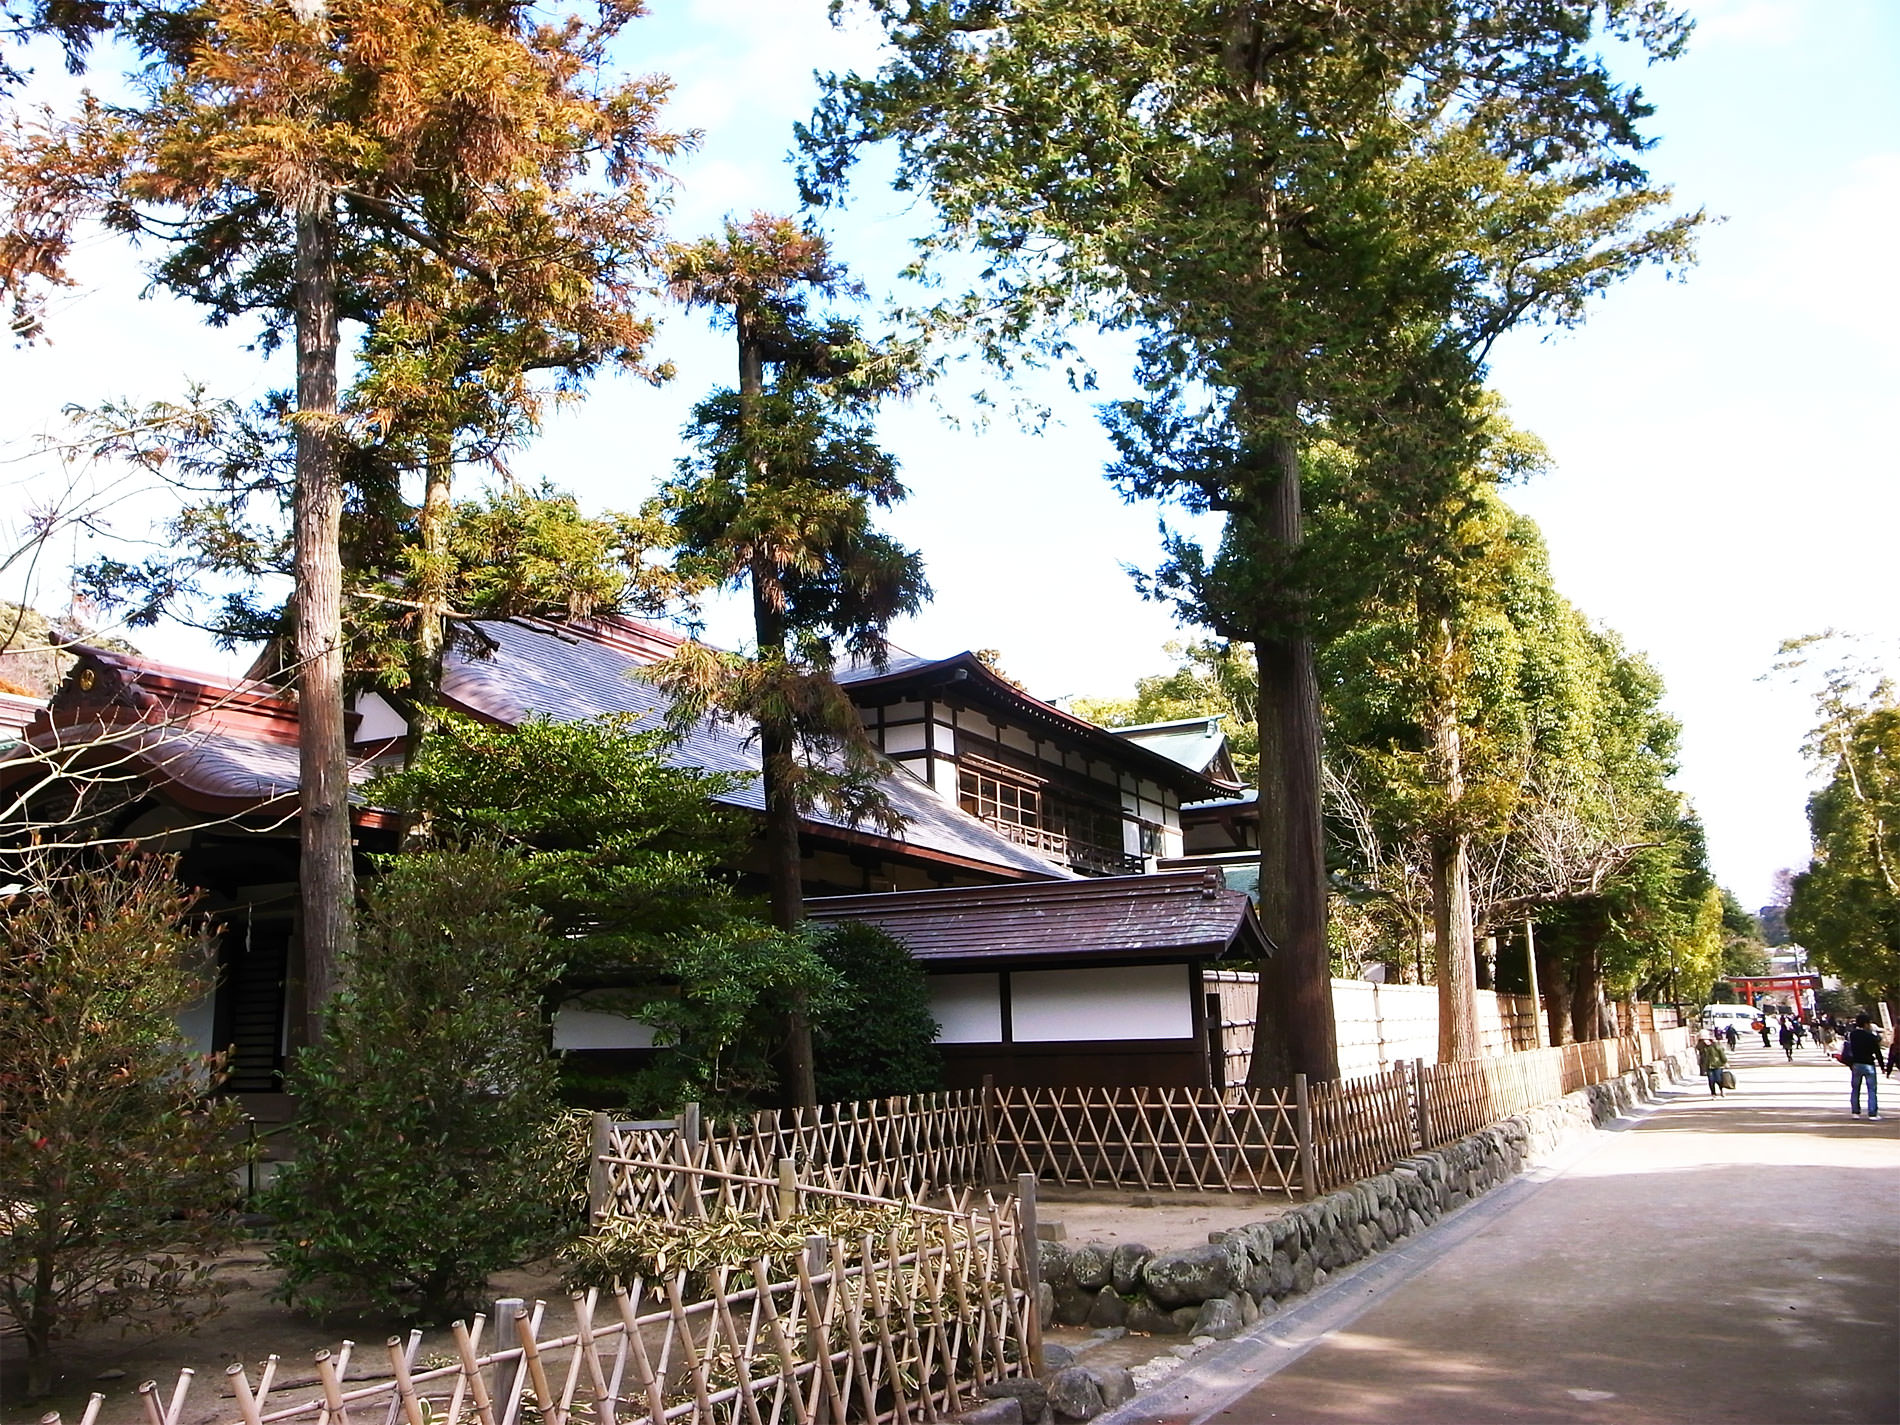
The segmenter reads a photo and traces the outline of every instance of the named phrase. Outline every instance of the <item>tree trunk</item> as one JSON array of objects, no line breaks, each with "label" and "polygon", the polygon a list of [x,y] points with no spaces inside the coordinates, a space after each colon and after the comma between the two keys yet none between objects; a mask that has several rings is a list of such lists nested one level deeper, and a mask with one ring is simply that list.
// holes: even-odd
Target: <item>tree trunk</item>
[{"label": "tree trunk", "polygon": [[451,573],[449,541],[454,449],[448,437],[440,435],[430,438],[426,464],[424,500],[417,520],[421,557],[414,594],[416,626],[411,667],[409,756],[412,761],[435,722],[440,699]]},{"label": "tree trunk", "polygon": [[301,985],[293,985],[292,1022],[306,1044],[320,1038],[324,1007],[337,988],[341,966],[353,947],[354,887],[345,717],[340,536],[343,496],[336,424],[338,380],[338,322],[335,272],[337,231],[333,207],[326,201],[297,214],[294,277],[297,365],[296,475],[294,497],[294,584],[291,601],[299,714],[300,819]]},{"label": "tree trunk", "polygon": [[1420,644],[1430,651],[1426,673],[1424,717],[1433,773],[1454,825],[1430,837],[1431,872],[1439,999],[1439,1057],[1441,1062],[1475,1059],[1481,1054],[1476,995],[1476,952],[1470,892],[1469,837],[1455,825],[1464,791],[1461,733],[1456,692],[1455,645],[1449,616],[1421,601],[1419,612]]},{"label": "tree trunk", "polygon": [[[1301,1072],[1315,1083],[1338,1078],[1337,1043],[1332,1001],[1320,777],[1321,723],[1313,651],[1297,590],[1283,590],[1279,609],[1271,610],[1254,637],[1259,676],[1258,721],[1260,748],[1259,798],[1261,859],[1259,906],[1263,927],[1278,949],[1260,969],[1255,1048],[1247,1082],[1255,1088],[1285,1085]],[[1276,436],[1268,442],[1268,459],[1278,469],[1264,527],[1254,530],[1263,567],[1282,566],[1303,541],[1299,455],[1290,437]]]},{"label": "tree trunk", "polygon": [[1575,1042],[1570,1005],[1570,984],[1565,968],[1553,950],[1540,946],[1536,950],[1539,981],[1544,990],[1549,1043],[1554,1046],[1566,1045]]},{"label": "tree trunk", "polygon": [[[796,930],[805,920],[802,890],[801,818],[797,802],[794,730],[785,724],[762,718],[759,729],[765,809],[765,835],[770,911],[774,925],[783,932]],[[755,555],[749,569],[758,658],[784,660],[786,656],[786,628],[778,571],[763,556]],[[794,1107],[816,1106],[815,1063],[807,993],[794,990],[786,1017],[786,1089]],[[763,388],[763,359],[753,314],[743,301],[734,309],[739,349],[740,440],[747,445],[754,433],[757,403]],[[769,478],[758,456],[748,453],[754,479]]]},{"label": "tree trunk", "polygon": [[1444,1062],[1475,1059],[1482,1053],[1477,1011],[1475,950],[1473,945],[1469,882],[1468,840],[1462,836],[1436,836],[1431,841],[1431,870],[1437,955],[1436,977],[1439,1007],[1439,1061]]},{"label": "tree trunk", "polygon": [[1575,1038],[1586,1042],[1601,1037],[1601,984],[1600,959],[1596,940],[1592,936],[1581,945],[1573,962],[1571,984],[1571,1013]]}]

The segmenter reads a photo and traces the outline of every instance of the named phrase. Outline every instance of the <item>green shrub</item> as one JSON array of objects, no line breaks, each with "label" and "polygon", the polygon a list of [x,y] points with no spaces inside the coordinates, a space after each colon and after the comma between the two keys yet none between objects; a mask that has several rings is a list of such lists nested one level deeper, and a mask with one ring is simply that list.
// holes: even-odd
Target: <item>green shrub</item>
[{"label": "green shrub", "polygon": [[217,1069],[179,1042],[177,1015],[208,992],[209,945],[187,923],[191,899],[178,888],[170,860],[127,858],[107,867],[58,867],[27,863],[29,888],[8,897],[0,911],[0,1314],[21,1332],[31,1396],[48,1390],[57,1342],[89,1322],[115,1320],[152,1329],[189,1324],[217,1304],[210,1288],[211,1257],[228,1241],[235,1222],[238,1106],[207,1101],[203,1093]]},{"label": "green shrub", "polygon": [[540,1008],[541,992],[559,971],[555,948],[519,897],[521,870],[513,856],[486,845],[394,857],[368,893],[356,951],[344,968],[344,987],[330,1003],[322,1045],[300,1054],[293,1071],[296,1156],[275,1181],[266,1202],[281,1226],[273,1261],[283,1269],[286,1298],[323,1312],[346,1300],[439,1320],[478,1301],[490,1274],[546,1247],[571,1217],[570,1165],[564,1162],[557,1123],[556,1067],[547,1050]]},{"label": "green shrub", "polygon": [[942,1058],[935,1044],[938,1026],[930,1012],[927,977],[902,943],[874,926],[848,921],[829,926],[818,942],[819,954],[845,984],[836,1005],[828,1008],[814,1031],[818,1096],[822,1103],[931,1092],[942,1088]]}]

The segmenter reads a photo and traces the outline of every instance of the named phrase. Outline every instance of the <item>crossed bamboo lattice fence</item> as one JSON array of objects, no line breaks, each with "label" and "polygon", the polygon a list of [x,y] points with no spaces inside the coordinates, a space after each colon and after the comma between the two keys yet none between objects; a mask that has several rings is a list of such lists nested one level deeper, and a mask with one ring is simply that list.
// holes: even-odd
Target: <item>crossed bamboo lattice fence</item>
[{"label": "crossed bamboo lattice fence", "polygon": [[[1031,1370],[1041,1345],[1029,1284],[1034,1280],[1034,1203],[977,1190],[1013,1172],[1066,1185],[1312,1195],[1384,1170],[1399,1160],[1686,1047],[1687,1031],[1672,1029],[1450,1064],[1397,1064],[1391,1071],[1292,1091],[999,1088],[773,1114],[702,1136],[692,1122],[617,1124],[597,1118],[591,1204],[596,1220],[629,1213],[677,1218],[732,1213],[780,1220],[820,1199],[904,1207],[909,1230],[851,1244],[814,1239],[788,1259],[760,1258],[696,1284],[685,1274],[572,1296],[573,1330],[543,1338],[544,1303],[494,1326],[516,1340],[483,1351],[484,1318],[454,1328],[456,1360],[417,1368],[418,1335],[389,1341],[390,1376],[345,1388],[351,1346],[317,1357],[318,1391],[277,1389],[275,1356],[254,1382],[241,1362],[227,1369],[238,1425],[528,1425],[646,1425],[919,1425],[958,1413],[986,1381]],[[140,1388],[149,1425],[181,1425],[193,1375],[185,1370],[168,1397],[152,1381]],[[95,1395],[79,1425],[93,1425],[102,1398]],[[946,1192],[947,1208],[920,1204],[932,1192]]]},{"label": "crossed bamboo lattice fence", "polygon": [[835,1189],[920,1198],[954,1184],[1000,1183],[1022,1172],[1057,1185],[1091,1188],[1309,1195],[1376,1173],[1418,1151],[1438,1147],[1514,1114],[1683,1048],[1685,1031],[1666,1030],[1446,1064],[1401,1061],[1385,1072],[1283,1090],[1005,1087],[775,1113],[701,1136],[694,1125],[596,1123],[595,1212],[678,1212],[678,1200],[645,1168],[650,1162],[700,1172],[716,1198],[721,1173],[766,1180],[776,1173],[821,1178]]},{"label": "crossed bamboo lattice fence", "polygon": [[[453,1326],[455,1361],[418,1368],[420,1333],[388,1340],[389,1376],[346,1387],[352,1346],[317,1355],[318,1389],[278,1390],[274,1355],[255,1379],[241,1361],[226,1369],[237,1425],[311,1421],[319,1425],[585,1425],[795,1425],[853,1421],[914,1425],[945,1419],[973,1406],[983,1383],[1029,1371],[1041,1348],[1031,1293],[1033,1224],[1017,1199],[965,1194],[952,1209],[905,1206],[905,1227],[853,1243],[809,1237],[804,1251],[719,1269],[700,1283],[683,1270],[611,1293],[573,1293],[571,1329],[547,1336],[544,1303],[496,1324],[484,1351],[485,1316]],[[781,1182],[721,1174],[710,1207],[782,1216]],[[140,1388],[149,1425],[181,1425],[194,1377],[187,1369],[167,1397],[150,1381]],[[649,1161],[652,1174],[673,1180],[670,1202],[707,1190],[705,1172]],[[879,1199],[799,1184],[790,1209],[811,1198],[873,1203]],[[102,1399],[95,1394],[79,1425],[93,1425]]]}]

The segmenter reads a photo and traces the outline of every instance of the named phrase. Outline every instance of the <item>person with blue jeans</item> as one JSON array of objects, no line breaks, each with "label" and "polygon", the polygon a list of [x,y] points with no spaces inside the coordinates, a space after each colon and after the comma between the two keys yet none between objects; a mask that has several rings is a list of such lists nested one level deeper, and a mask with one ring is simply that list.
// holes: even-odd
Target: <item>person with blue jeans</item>
[{"label": "person with blue jeans", "polygon": [[1861,1117],[1861,1099],[1863,1082],[1866,1090],[1867,1116],[1869,1120],[1878,1120],[1878,1095],[1877,1088],[1881,1058],[1881,1037],[1872,1027],[1870,1016],[1863,1013],[1857,1016],[1854,1027],[1847,1036],[1842,1051],[1842,1057],[1849,1067],[1851,1076],[1850,1101],[1852,1116]]}]

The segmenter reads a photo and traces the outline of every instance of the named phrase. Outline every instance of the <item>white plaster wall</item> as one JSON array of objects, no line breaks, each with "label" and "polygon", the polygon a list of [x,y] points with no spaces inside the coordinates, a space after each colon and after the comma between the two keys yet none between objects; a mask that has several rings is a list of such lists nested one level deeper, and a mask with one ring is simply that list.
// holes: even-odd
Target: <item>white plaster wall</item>
[{"label": "white plaster wall", "polygon": [[1011,975],[1012,1038],[1018,1043],[1140,1039],[1184,1039],[1194,1037],[1189,967],[1182,965],[1017,972]]},{"label": "white plaster wall", "polygon": [[655,1032],[652,1026],[628,1016],[601,1009],[587,1007],[584,1001],[570,1001],[557,1009],[552,1026],[552,1046],[556,1050],[648,1049],[655,1045]]},{"label": "white plaster wall", "polygon": [[998,1043],[1002,1041],[1002,1025],[999,975],[992,973],[929,975],[930,1011],[940,1026],[937,1038],[938,1043]]},{"label": "white plaster wall", "polygon": [[922,724],[888,727],[884,729],[884,752],[891,754],[924,750],[926,744],[926,729]]}]

